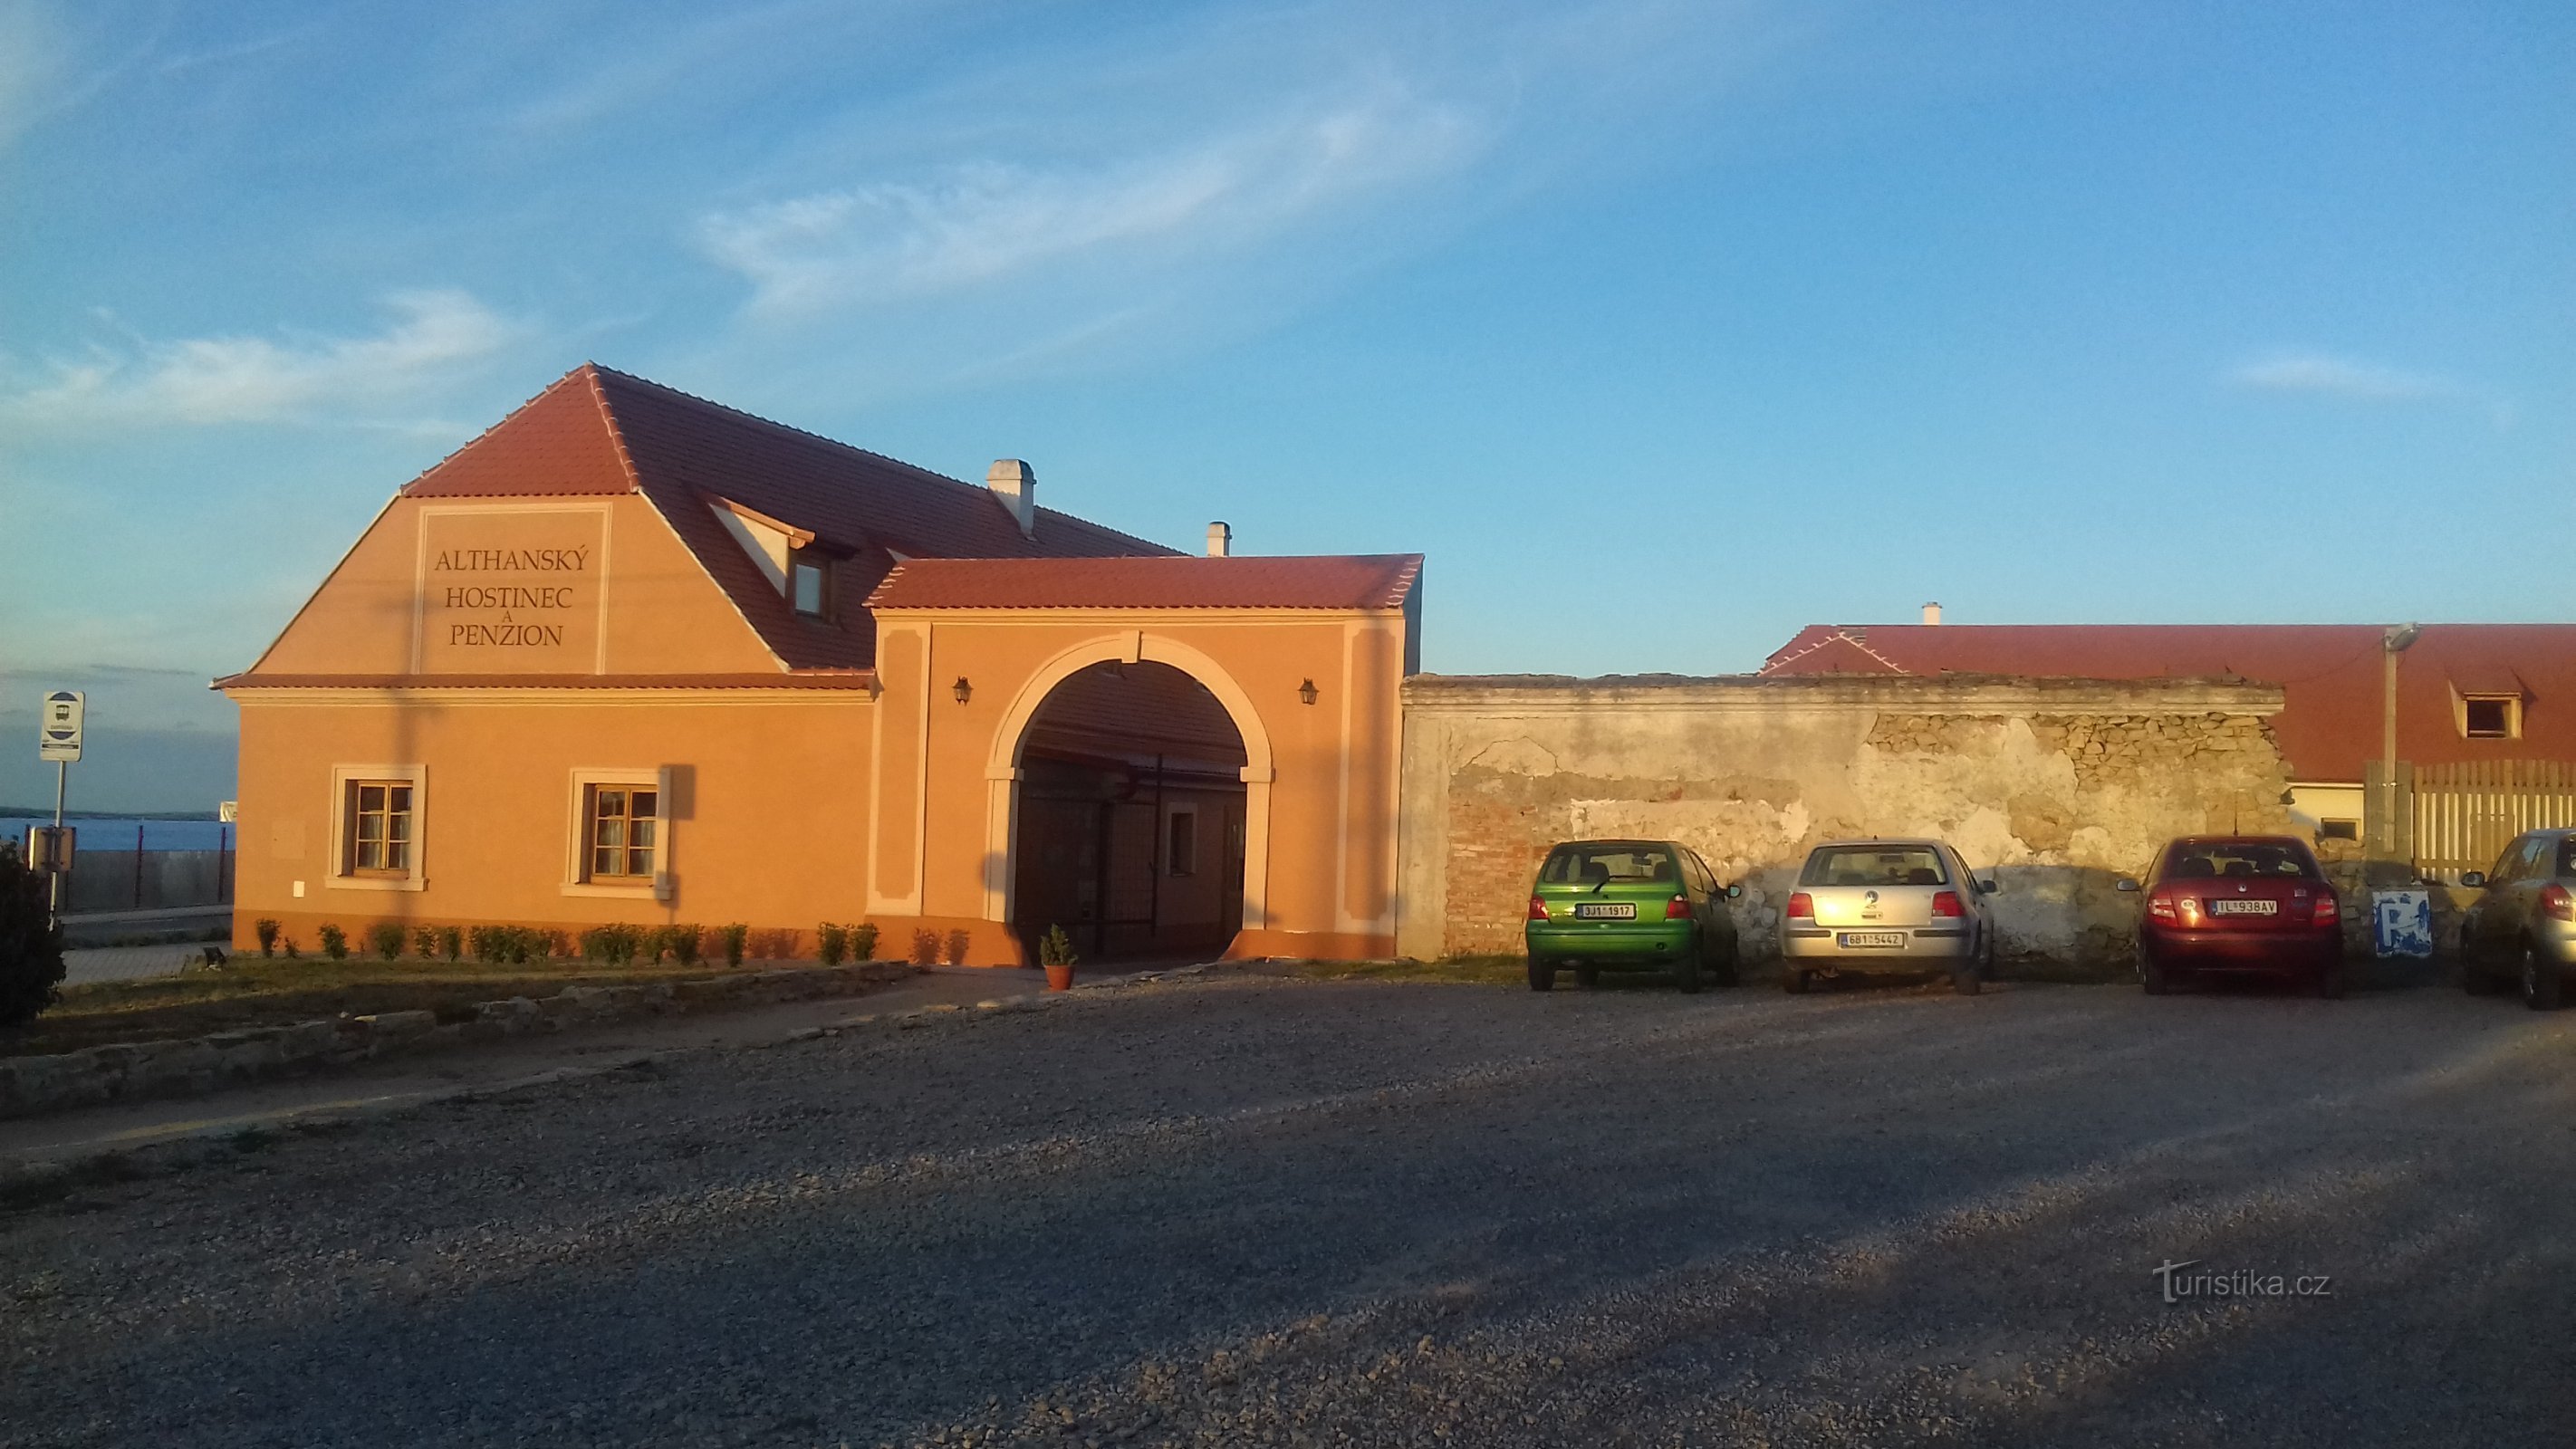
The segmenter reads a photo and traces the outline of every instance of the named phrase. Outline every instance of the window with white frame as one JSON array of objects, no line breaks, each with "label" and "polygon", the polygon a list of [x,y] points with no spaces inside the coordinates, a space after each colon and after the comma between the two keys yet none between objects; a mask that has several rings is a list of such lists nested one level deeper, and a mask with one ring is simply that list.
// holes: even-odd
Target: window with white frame
[{"label": "window with white frame", "polygon": [[587,769],[573,771],[570,852],[564,890],[577,894],[638,894],[655,892],[668,875],[668,783],[659,769]]}]

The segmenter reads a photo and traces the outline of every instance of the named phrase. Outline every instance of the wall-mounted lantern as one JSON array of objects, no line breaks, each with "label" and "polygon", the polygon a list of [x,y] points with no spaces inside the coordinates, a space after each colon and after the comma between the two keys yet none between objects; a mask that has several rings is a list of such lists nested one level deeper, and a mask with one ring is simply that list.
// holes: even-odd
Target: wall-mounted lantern
[{"label": "wall-mounted lantern", "polygon": [[1312,678],[1304,678],[1297,691],[1303,704],[1310,706],[1316,703],[1318,696],[1318,689]]},{"label": "wall-mounted lantern", "polygon": [[972,688],[967,676],[958,676],[952,690],[953,697],[959,705],[966,705],[971,698]]}]

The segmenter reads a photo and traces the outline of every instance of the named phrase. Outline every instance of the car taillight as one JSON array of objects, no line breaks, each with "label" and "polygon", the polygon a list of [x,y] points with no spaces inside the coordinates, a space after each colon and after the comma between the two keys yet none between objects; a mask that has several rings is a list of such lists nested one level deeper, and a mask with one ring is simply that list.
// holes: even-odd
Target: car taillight
[{"label": "car taillight", "polygon": [[1686,896],[1676,894],[1668,900],[1665,915],[1666,920],[1692,918],[1693,914],[1692,908]]},{"label": "car taillight", "polygon": [[1545,921],[1549,919],[1549,913],[1544,899],[1535,895],[1530,898],[1528,905],[1527,919],[1533,921]]},{"label": "car taillight", "polygon": [[1960,895],[1953,890],[1942,890],[1935,893],[1931,903],[1931,915],[1935,918],[1961,918],[1965,915]]},{"label": "car taillight", "polygon": [[2171,896],[2160,893],[2148,895],[2146,903],[2147,914],[2153,919],[2170,922],[2177,920],[2177,911],[2175,899]]},{"label": "car taillight", "polygon": [[1813,919],[1815,913],[1811,894],[1804,892],[1796,892],[1791,895],[1786,906],[1786,916],[1793,918]]},{"label": "car taillight", "polygon": [[2324,924],[2340,922],[2339,900],[2331,890],[2319,891],[2313,903],[2313,924]]},{"label": "car taillight", "polygon": [[2576,897],[2560,884],[2552,883],[2543,888],[2538,899],[2541,912],[2547,918],[2560,921],[2576,921]]}]

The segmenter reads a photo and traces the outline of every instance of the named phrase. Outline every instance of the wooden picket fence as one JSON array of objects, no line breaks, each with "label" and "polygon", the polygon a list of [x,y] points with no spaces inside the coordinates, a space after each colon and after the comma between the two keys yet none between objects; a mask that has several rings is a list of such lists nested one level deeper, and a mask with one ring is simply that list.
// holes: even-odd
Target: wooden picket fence
[{"label": "wooden picket fence", "polygon": [[2412,853],[2417,869],[2452,877],[2463,871],[2491,869],[2505,844],[2525,830],[2576,827],[2576,765],[2558,761],[2494,761],[2418,766],[2412,773]]}]

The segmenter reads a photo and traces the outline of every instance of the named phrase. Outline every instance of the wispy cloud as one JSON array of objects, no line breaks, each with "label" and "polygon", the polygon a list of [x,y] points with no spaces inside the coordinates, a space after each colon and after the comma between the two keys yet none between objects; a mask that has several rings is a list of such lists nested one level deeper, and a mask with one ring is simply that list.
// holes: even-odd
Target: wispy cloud
[{"label": "wispy cloud", "polygon": [[2457,396],[2466,390],[2445,378],[2392,368],[2320,352],[2302,351],[2270,354],[2238,365],[2224,376],[2230,385],[2265,391],[2323,394],[2364,401],[2395,402]]},{"label": "wispy cloud", "polygon": [[42,115],[67,59],[62,38],[44,10],[34,5],[0,5],[0,149],[5,149]]},{"label": "wispy cloud", "polygon": [[708,255],[752,284],[750,311],[764,318],[802,317],[819,308],[904,301],[1014,278],[1036,268],[1102,252],[1197,257],[1256,244],[1340,204],[1378,196],[1473,159],[1487,131],[1466,111],[1390,88],[1241,128],[1202,143],[1101,166],[1041,168],[989,162],[963,165],[932,181],[869,184],[814,193],[703,218],[698,236]]},{"label": "wispy cloud", "polygon": [[35,378],[0,392],[0,414],[30,426],[65,430],[168,425],[204,425],[306,420],[329,415],[351,422],[383,424],[388,413],[402,414],[525,336],[527,329],[458,290],[396,292],[383,300],[392,319],[380,333],[348,338],[292,332],[277,336],[208,337],[162,342],[138,339],[116,348],[99,345],[82,358],[47,362]]}]

